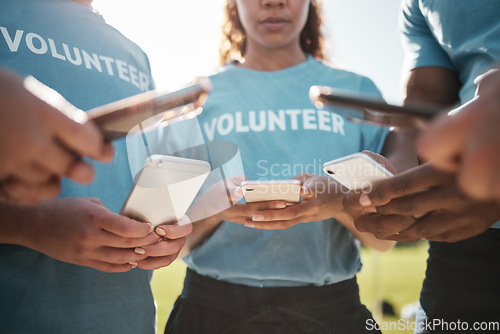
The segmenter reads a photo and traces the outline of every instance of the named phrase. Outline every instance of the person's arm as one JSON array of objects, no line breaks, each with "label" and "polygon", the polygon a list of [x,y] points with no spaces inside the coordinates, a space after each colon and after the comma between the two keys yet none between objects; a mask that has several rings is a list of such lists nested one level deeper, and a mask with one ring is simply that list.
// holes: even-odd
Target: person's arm
[{"label": "person's arm", "polygon": [[412,103],[427,104],[442,107],[451,107],[459,102],[459,98],[458,93],[461,86],[457,73],[447,68],[432,66],[414,68],[407,75],[403,83],[405,88],[404,95],[404,103]]},{"label": "person's arm", "polygon": [[[0,69],[0,162],[0,200],[14,202],[18,204],[34,204],[43,198],[54,197],[59,191],[61,178],[68,177],[78,182],[89,183],[93,177],[93,168],[75,156],[87,156],[103,161],[109,161],[112,157],[112,148],[110,144],[105,144],[98,129],[89,123],[82,124],[70,118],[55,108],[31,93],[25,86],[22,79],[8,71]],[[79,114],[81,119],[86,119],[85,112],[75,109],[74,114]]]},{"label": "person's arm", "polygon": [[[379,183],[370,191],[365,193],[360,197],[352,196],[346,199],[344,205],[351,210],[356,210],[361,213],[356,218],[356,226],[359,230],[374,233],[378,238],[402,241],[412,241],[423,239],[446,242],[453,242],[469,238],[485,231],[500,218],[500,206],[495,202],[479,201],[466,197],[456,185],[456,174],[438,170],[429,164],[424,164]],[[364,208],[364,212],[358,208],[360,202]]]},{"label": "person's arm", "polygon": [[[477,201],[467,197],[458,187],[455,173],[439,171],[427,163],[414,168],[391,179],[381,182],[361,196],[349,196],[344,203],[348,210],[362,212],[356,216],[356,226],[359,230],[374,233],[377,237],[403,241],[412,241],[424,238],[430,240],[452,242],[465,239],[476,235],[488,229],[500,216],[498,204],[493,202]],[[452,102],[456,96],[449,88],[454,86],[458,91],[458,85],[454,80],[453,72],[445,69],[428,68],[412,70],[413,83],[408,91],[406,101],[411,102],[421,101],[445,106]],[[441,94],[429,94],[429,96],[420,96],[427,90],[417,88],[428,85],[434,81],[445,85],[448,81],[448,87],[441,90]],[[360,204],[364,207],[364,212],[358,208]],[[439,86],[434,88],[439,92]]]},{"label": "person's arm", "polygon": [[458,172],[458,183],[466,193],[479,199],[493,199],[500,200],[500,179],[498,171],[500,170],[500,136],[497,128],[500,123],[500,68],[488,72],[479,78],[476,98],[455,111],[453,115],[442,117],[434,122],[422,135],[418,143],[422,156],[439,168]]},{"label": "person's arm", "polygon": [[402,72],[402,93],[405,103],[421,103],[442,107],[451,106],[458,102],[458,93],[461,85],[454,65],[445,51],[440,44],[428,23],[427,19],[421,11],[420,0],[402,0],[399,21],[400,33],[405,56]]}]

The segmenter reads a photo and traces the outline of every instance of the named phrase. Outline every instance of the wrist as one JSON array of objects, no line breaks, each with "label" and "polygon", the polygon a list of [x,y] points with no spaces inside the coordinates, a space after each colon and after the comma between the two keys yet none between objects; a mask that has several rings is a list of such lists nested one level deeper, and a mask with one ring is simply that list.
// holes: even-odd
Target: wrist
[{"label": "wrist", "polygon": [[41,220],[38,208],[37,206],[23,207],[2,203],[0,206],[0,215],[3,219],[0,223],[0,243],[5,244],[12,244],[32,248],[34,247],[34,243],[37,233],[34,228],[38,223]]}]

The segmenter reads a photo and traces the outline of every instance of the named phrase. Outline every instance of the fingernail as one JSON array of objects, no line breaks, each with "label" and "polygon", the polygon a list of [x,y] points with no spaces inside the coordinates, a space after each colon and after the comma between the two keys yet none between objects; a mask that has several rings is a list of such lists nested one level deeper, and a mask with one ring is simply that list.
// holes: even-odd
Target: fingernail
[{"label": "fingernail", "polygon": [[363,206],[369,206],[373,204],[371,200],[368,195],[369,194],[364,193],[360,196],[359,201],[359,203]]},{"label": "fingernail", "polygon": [[252,221],[262,221],[264,220],[264,216],[261,214],[254,214],[252,217]]},{"label": "fingernail", "polygon": [[377,213],[377,211],[376,207],[368,207],[366,210],[369,212],[373,213]]},{"label": "fingernail", "polygon": [[275,208],[280,209],[285,208],[287,207],[286,203],[280,202],[282,203],[277,203],[275,206]]},{"label": "fingernail", "polygon": [[156,233],[161,236],[165,236],[166,235],[166,231],[163,229],[159,227],[156,228]]},{"label": "fingernail", "polygon": [[309,188],[305,187],[303,187],[303,192],[304,194],[308,194],[310,192]]},{"label": "fingernail", "polygon": [[140,247],[136,247],[134,250],[135,253],[142,255],[146,253],[145,249],[144,249]]},{"label": "fingernail", "polygon": [[132,269],[137,267],[138,263],[134,261],[135,262],[129,262],[130,265],[132,265]]},{"label": "fingernail", "polygon": [[150,229],[149,233],[152,233],[154,230],[154,226],[152,224],[148,223],[150,225]]},{"label": "fingernail", "polygon": [[249,223],[245,223],[246,228],[247,227],[254,228],[256,227],[256,224],[248,222]]}]

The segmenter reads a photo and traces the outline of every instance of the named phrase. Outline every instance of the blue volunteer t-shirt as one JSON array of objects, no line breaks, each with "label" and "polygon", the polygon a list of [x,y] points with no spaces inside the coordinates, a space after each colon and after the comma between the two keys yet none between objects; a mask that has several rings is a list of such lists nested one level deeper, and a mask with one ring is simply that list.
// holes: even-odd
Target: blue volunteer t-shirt
[{"label": "blue volunteer t-shirt", "polygon": [[[141,49],[113,28],[107,25],[102,17],[81,5],[69,0],[0,0],[0,65],[23,75],[32,75],[40,81],[59,92],[70,102],[81,109],[86,110],[154,88],[147,57]],[[0,245],[0,333],[107,333],[155,333],[155,306],[149,284],[151,272],[135,269],[126,273],[109,274],[92,269],[60,262],[30,249],[12,245]],[[133,184],[124,140],[115,141],[115,157],[110,164],[93,163],[96,170],[96,177],[92,185],[86,186],[65,180],[61,193],[62,197],[79,196],[98,197],[111,211],[118,212]]]},{"label": "blue volunteer t-shirt", "polygon": [[[310,85],[321,85],[334,87],[365,95],[381,98],[380,93],[371,80],[363,76],[329,67],[309,56],[306,61],[290,68],[274,72],[264,72],[245,69],[232,64],[222,67],[218,73],[210,77],[214,88],[198,120],[207,141],[230,141],[238,145],[246,177],[252,180],[289,179],[303,172],[322,175],[322,163],[363,150],[380,152],[388,131],[378,127],[354,124],[331,112],[315,108],[308,96]],[[300,224],[284,230],[261,230],[250,228],[228,221],[222,222],[214,234],[184,259],[189,267],[198,273],[215,279],[252,286],[263,287],[317,285],[321,286],[352,278],[361,266],[357,242],[351,233],[338,222],[332,219],[323,221]]]},{"label": "blue volunteer t-shirt", "polygon": [[478,5],[471,6],[469,0],[403,0],[400,23],[406,60],[404,68],[408,71],[417,67],[432,66],[444,67],[457,72],[463,86],[460,91],[461,102],[465,103],[474,97],[476,86],[474,82],[475,78],[496,62],[500,61],[500,1],[485,1]]}]

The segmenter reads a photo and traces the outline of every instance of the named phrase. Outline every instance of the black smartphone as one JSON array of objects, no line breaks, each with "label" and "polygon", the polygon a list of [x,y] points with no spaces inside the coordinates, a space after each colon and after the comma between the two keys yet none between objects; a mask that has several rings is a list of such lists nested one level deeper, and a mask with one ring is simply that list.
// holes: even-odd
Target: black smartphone
[{"label": "black smartphone", "polygon": [[193,118],[201,113],[202,107],[211,88],[210,82],[208,78],[200,78],[195,82],[184,88],[168,93],[160,93],[157,91],[146,92],[102,106],[87,111],[88,119],[96,124],[102,131],[106,140],[112,140],[126,136],[132,129],[141,124],[141,130],[157,126],[163,126],[186,119]]},{"label": "black smartphone", "polygon": [[326,108],[334,106],[348,107],[334,110],[352,121],[359,123],[371,123],[384,126],[410,126],[420,128],[424,127],[430,120],[444,112],[444,110],[433,106],[415,104],[400,106],[389,104],[383,101],[351,94],[325,86],[311,86],[309,94],[311,101],[319,108]]}]

